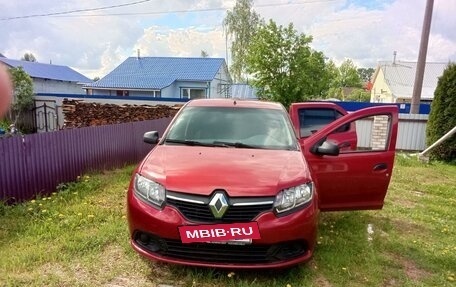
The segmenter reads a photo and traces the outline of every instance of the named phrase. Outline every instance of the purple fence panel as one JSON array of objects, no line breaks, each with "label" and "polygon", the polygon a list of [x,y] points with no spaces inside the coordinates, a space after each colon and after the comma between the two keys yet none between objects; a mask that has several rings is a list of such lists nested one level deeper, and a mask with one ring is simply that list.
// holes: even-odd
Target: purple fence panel
[{"label": "purple fence panel", "polygon": [[156,130],[162,135],[172,118],[161,119],[130,123],[73,129],[0,139],[0,200],[15,202],[31,199],[37,194],[47,194],[54,191],[59,184],[73,181],[84,172],[120,167],[126,164],[137,163],[152,149],[151,145],[144,143],[142,139],[144,132]]},{"label": "purple fence panel", "polygon": [[26,183],[24,179],[26,175],[26,168],[25,155],[26,151],[23,145],[21,137],[14,137],[0,140],[0,184],[1,196],[0,200],[13,197],[16,195],[11,193],[11,190],[16,190],[20,199],[21,199],[23,187]]}]

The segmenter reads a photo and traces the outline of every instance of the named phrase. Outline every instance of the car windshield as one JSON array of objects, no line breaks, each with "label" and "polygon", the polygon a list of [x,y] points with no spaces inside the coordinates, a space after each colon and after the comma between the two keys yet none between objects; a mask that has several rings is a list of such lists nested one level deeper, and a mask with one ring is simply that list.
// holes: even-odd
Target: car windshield
[{"label": "car windshield", "polygon": [[227,107],[186,107],[179,115],[174,122],[165,138],[165,144],[180,144],[224,147],[245,148],[284,149],[288,150],[297,148],[295,139],[295,135],[286,113],[280,110],[253,108]]}]

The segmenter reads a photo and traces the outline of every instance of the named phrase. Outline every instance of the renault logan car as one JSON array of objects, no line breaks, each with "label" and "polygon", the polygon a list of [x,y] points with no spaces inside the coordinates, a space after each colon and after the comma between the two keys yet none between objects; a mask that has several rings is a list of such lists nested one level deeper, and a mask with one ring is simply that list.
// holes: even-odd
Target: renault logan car
[{"label": "renault logan car", "polygon": [[[203,99],[187,102],[173,119],[162,136],[155,131],[144,134],[144,142],[156,145],[134,171],[128,191],[128,220],[132,246],[138,252],[149,259],[178,264],[224,268],[274,268],[290,266],[311,259],[315,248],[319,211],[382,208],[393,166],[397,129],[397,106],[387,106],[369,108],[345,115],[318,130],[301,142],[285,108],[277,103],[228,99]],[[333,140],[347,125],[357,127],[359,149],[341,149],[337,140]],[[366,133],[369,139],[360,137]]]}]

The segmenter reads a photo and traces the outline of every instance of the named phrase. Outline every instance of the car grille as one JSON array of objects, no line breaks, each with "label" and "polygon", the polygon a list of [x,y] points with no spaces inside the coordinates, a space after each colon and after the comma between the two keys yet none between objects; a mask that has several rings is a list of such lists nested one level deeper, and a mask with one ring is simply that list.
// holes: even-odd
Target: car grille
[{"label": "car grille", "polygon": [[289,260],[303,255],[308,251],[307,244],[303,241],[293,241],[270,245],[262,245],[256,244],[246,245],[199,243],[184,244],[177,240],[165,239],[149,234],[142,232],[135,232],[134,239],[137,244],[147,251],[161,256],[189,261],[194,261],[210,263],[242,263],[246,264],[253,263],[271,263],[285,260]]},{"label": "car grille", "polygon": [[[220,223],[249,222],[263,212],[272,211],[273,205],[273,198],[255,198],[256,201],[252,201],[251,197],[247,201],[242,198],[233,198],[229,199],[230,203],[228,208],[222,218],[215,218],[208,205],[210,197],[196,196],[173,192],[171,192],[173,198],[167,197],[167,204],[175,207],[189,220],[197,222]],[[188,199],[191,197],[193,199],[197,198],[200,203],[192,202]],[[233,201],[237,203],[242,205],[236,205]]]}]

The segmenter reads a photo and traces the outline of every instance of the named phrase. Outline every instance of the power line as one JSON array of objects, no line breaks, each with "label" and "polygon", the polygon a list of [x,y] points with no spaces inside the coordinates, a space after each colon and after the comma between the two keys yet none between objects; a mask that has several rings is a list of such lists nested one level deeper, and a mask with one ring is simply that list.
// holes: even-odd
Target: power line
[{"label": "power line", "polygon": [[[23,16],[4,18],[0,19],[0,21],[21,19],[26,18],[42,17],[51,16],[62,18],[87,17],[96,17],[119,16],[129,16],[152,15],[168,14],[177,13],[207,12],[226,10],[227,8],[222,7],[212,8],[189,9],[162,11],[139,12],[123,13],[97,14],[85,15],[65,15],[68,14],[83,12],[88,12],[113,8],[128,6],[141,3],[151,1],[149,0],[145,0],[127,4],[117,5],[105,7],[89,9],[84,9],[53,13]],[[280,6],[304,5],[308,4],[321,3],[334,2],[339,0],[312,0],[303,2],[274,3],[259,5],[254,5],[253,8],[275,7]]]},{"label": "power line", "polygon": [[87,12],[103,10],[122,7],[130,6],[139,4],[151,1],[152,0],[140,0],[142,1],[138,1],[129,3],[114,5],[101,7],[93,8],[79,9],[60,12],[47,13],[43,14],[37,14],[21,16],[2,18],[1,17],[0,21],[14,20],[18,19],[33,18],[40,17],[55,16],[69,14],[83,12]]}]

